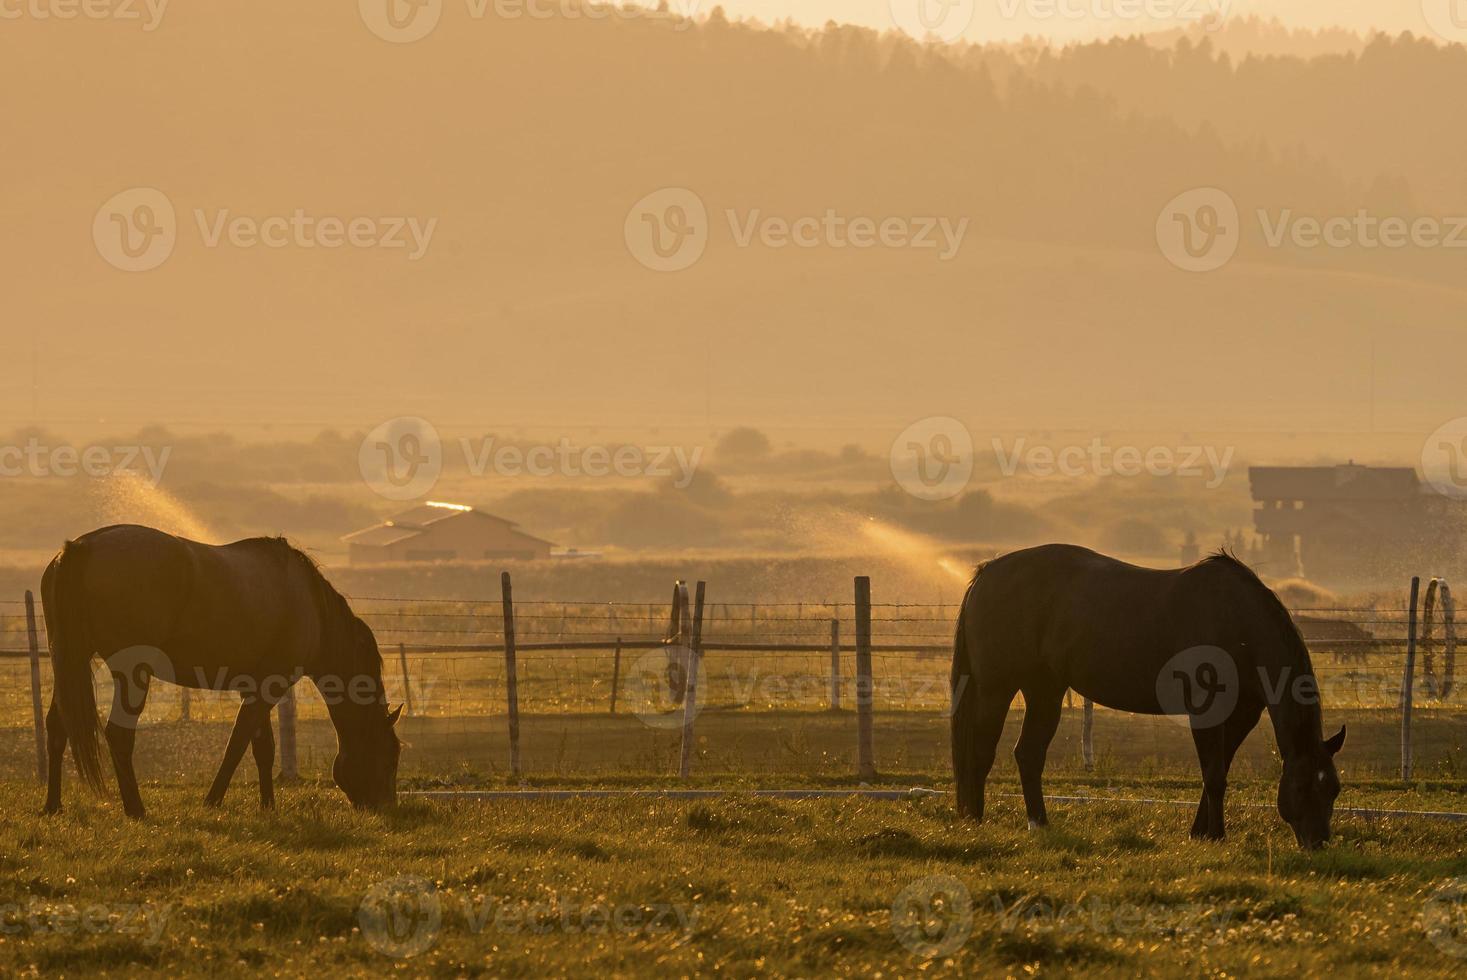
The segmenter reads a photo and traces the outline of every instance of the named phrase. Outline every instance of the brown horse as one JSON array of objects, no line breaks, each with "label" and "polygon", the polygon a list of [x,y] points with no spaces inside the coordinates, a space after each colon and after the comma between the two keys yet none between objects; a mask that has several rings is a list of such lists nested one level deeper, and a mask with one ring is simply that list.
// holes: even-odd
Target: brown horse
[{"label": "brown horse", "polygon": [[1029,820],[1035,826],[1047,822],[1040,780],[1048,748],[1056,731],[1066,690],[1071,687],[1096,703],[1128,712],[1179,716],[1192,730],[1204,786],[1192,829],[1193,837],[1224,837],[1223,803],[1227,774],[1236,751],[1267,708],[1283,763],[1277,806],[1302,847],[1313,849],[1329,839],[1332,807],[1341,787],[1333,758],[1344,742],[1345,729],[1324,740],[1318,687],[1305,643],[1283,604],[1245,565],[1223,552],[1177,571],[1144,569],[1071,545],[1049,545],[1005,555],[979,567],[964,599],[957,626],[953,667],[952,745],[959,812],[981,821],[984,808],[984,786],[1012,699],[1022,690],[1026,710],[1015,752]]},{"label": "brown horse", "polygon": [[273,806],[274,742],[269,713],[301,675],[310,677],[323,697],[339,741],[332,777],[355,806],[376,807],[393,803],[400,745],[393,728],[401,709],[387,711],[380,654],[373,634],[306,555],[281,538],[254,538],[220,546],[203,544],[146,527],[119,525],[98,529],[67,543],[43,573],[42,592],[55,685],[47,720],[49,755],[46,813],[60,811],[62,756],[69,740],[80,777],[96,791],[102,787],[98,718],[91,671],[92,657],[101,655],[114,679],[114,698],[105,733],[126,814],[140,818],[145,814],[133,765],[135,733],[152,678],[194,688],[237,691],[242,698],[236,721],[206,803],[219,805],[247,746],[254,746],[262,807]]}]

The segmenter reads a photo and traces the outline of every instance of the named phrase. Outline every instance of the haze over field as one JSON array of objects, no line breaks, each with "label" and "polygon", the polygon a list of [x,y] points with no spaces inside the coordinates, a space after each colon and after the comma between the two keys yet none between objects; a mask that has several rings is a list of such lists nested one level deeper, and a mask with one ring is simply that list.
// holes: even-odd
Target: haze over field
[{"label": "haze over field", "polygon": [[[576,547],[825,548],[844,533],[791,534],[825,510],[883,519],[958,547],[1064,537],[1143,555],[1171,556],[1189,531],[1208,544],[1249,523],[1248,463],[1361,461],[1419,467],[1433,432],[1461,414],[1467,243],[1466,52],[1433,4],[1232,3],[1221,20],[1197,20],[1188,6],[1014,3],[937,5],[965,19],[967,44],[920,43],[901,31],[906,3],[737,0],[718,9],[436,4],[428,21],[377,6],[265,3],[151,7],[155,20],[15,18],[0,36],[3,112],[7,290],[0,428],[9,447],[99,440],[175,451],[161,485],[194,520],[222,535],[287,531],[322,547],[396,506],[363,485],[356,452],[383,419],[426,418],[452,451],[459,439],[683,446],[703,453],[697,479],[673,489],[657,474],[613,482],[476,473],[449,463],[440,493],[489,506]],[[0,479],[0,507],[28,518],[6,546],[31,555],[98,520],[149,517],[86,482]],[[980,456],[968,497],[930,508],[895,485],[888,456],[908,427],[937,417],[965,426]],[[1115,477],[1100,463],[1071,474],[1039,474],[1014,448],[1091,445],[1227,455],[1220,478]],[[768,443],[753,457],[728,453],[724,440],[746,426]]]}]

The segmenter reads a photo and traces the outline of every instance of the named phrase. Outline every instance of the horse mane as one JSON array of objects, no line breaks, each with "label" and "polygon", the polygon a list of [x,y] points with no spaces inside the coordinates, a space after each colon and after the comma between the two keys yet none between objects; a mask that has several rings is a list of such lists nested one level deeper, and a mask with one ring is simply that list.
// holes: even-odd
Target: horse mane
[{"label": "horse mane", "polygon": [[281,550],[305,572],[312,586],[313,596],[321,621],[323,650],[334,657],[340,665],[353,672],[366,672],[371,676],[380,677],[382,668],[380,653],[357,642],[358,627],[370,633],[370,629],[355,613],[346,599],[326,577],[316,559],[283,536],[266,536],[249,540],[265,546]]},{"label": "horse mane", "polygon": [[985,567],[995,559],[990,558],[977,562],[972,575],[967,586],[967,590],[971,591]]},{"label": "horse mane", "polygon": [[1292,634],[1299,642],[1304,651],[1306,662],[1308,662],[1307,647],[1295,620],[1275,591],[1266,585],[1252,568],[1225,547],[1221,547],[1217,550],[1201,559],[1191,567],[1218,566],[1228,567],[1263,595],[1269,608],[1287,634]]},{"label": "horse mane", "polygon": [[[1220,566],[1228,569],[1250,585],[1263,601],[1281,632],[1295,650],[1301,661],[1300,666],[1311,676],[1314,672],[1307,644],[1294,618],[1277,594],[1261,580],[1255,571],[1226,548],[1219,548],[1216,552],[1204,557],[1190,567]],[[1306,710],[1303,717],[1315,735],[1322,736],[1322,714],[1316,702],[1312,711]]]}]

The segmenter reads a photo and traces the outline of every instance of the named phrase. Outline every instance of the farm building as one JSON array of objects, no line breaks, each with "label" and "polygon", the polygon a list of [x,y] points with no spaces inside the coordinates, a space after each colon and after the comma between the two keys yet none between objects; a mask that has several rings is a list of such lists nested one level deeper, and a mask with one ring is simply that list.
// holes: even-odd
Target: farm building
[{"label": "farm building", "polygon": [[1457,553],[1464,513],[1461,505],[1434,492],[1411,468],[1368,467],[1352,463],[1314,467],[1249,467],[1255,527],[1262,540],[1259,558],[1261,568],[1277,576],[1301,574],[1313,580],[1337,584],[1359,584],[1394,580],[1408,574],[1445,574],[1460,563]]},{"label": "farm building", "polygon": [[381,524],[346,535],[341,539],[348,544],[350,561],[353,565],[420,561],[529,560],[551,558],[552,543],[526,533],[510,521],[464,505],[435,502],[427,502],[395,516]]}]

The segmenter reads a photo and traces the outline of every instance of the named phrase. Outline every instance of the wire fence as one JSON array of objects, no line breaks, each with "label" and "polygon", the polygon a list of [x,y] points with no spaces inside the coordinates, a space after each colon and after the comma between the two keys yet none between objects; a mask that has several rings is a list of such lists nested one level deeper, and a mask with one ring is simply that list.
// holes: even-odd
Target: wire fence
[{"label": "wire fence", "polygon": [[[858,770],[857,603],[831,602],[707,602],[702,611],[696,690],[695,771],[739,774],[850,775]],[[668,682],[674,614],[668,602],[587,602],[531,599],[514,602],[515,696],[522,773],[599,775],[676,772],[685,711]],[[500,597],[475,600],[364,595],[347,597],[380,640],[388,698],[405,705],[403,774],[448,781],[511,773],[504,611]],[[1341,768],[1372,777],[1400,774],[1405,676],[1413,649],[1411,608],[1397,603],[1291,610],[1310,648],[1328,726],[1348,721],[1351,738]],[[871,603],[869,705],[876,764],[886,772],[936,771],[948,765],[949,674],[957,604]],[[1196,761],[1186,719],[1137,716],[1096,707],[1087,729],[1081,697],[1070,698],[1049,764],[1118,775],[1195,771]],[[142,776],[209,776],[239,705],[238,694],[154,684],[142,719],[137,762]],[[1417,625],[1410,749],[1414,777],[1458,777],[1467,763],[1467,706],[1452,678],[1455,640],[1437,612],[1432,629]],[[18,777],[36,771],[28,626],[21,601],[0,604],[0,773]],[[296,685],[300,772],[327,773],[336,742],[323,702],[312,684]],[[1241,767],[1276,765],[1267,717],[1239,754]],[[42,703],[49,704],[50,674],[43,623],[37,622]],[[111,682],[99,660],[95,668],[100,704],[109,703]],[[1004,744],[1011,744],[1023,715],[1022,696],[1010,715]]]}]

